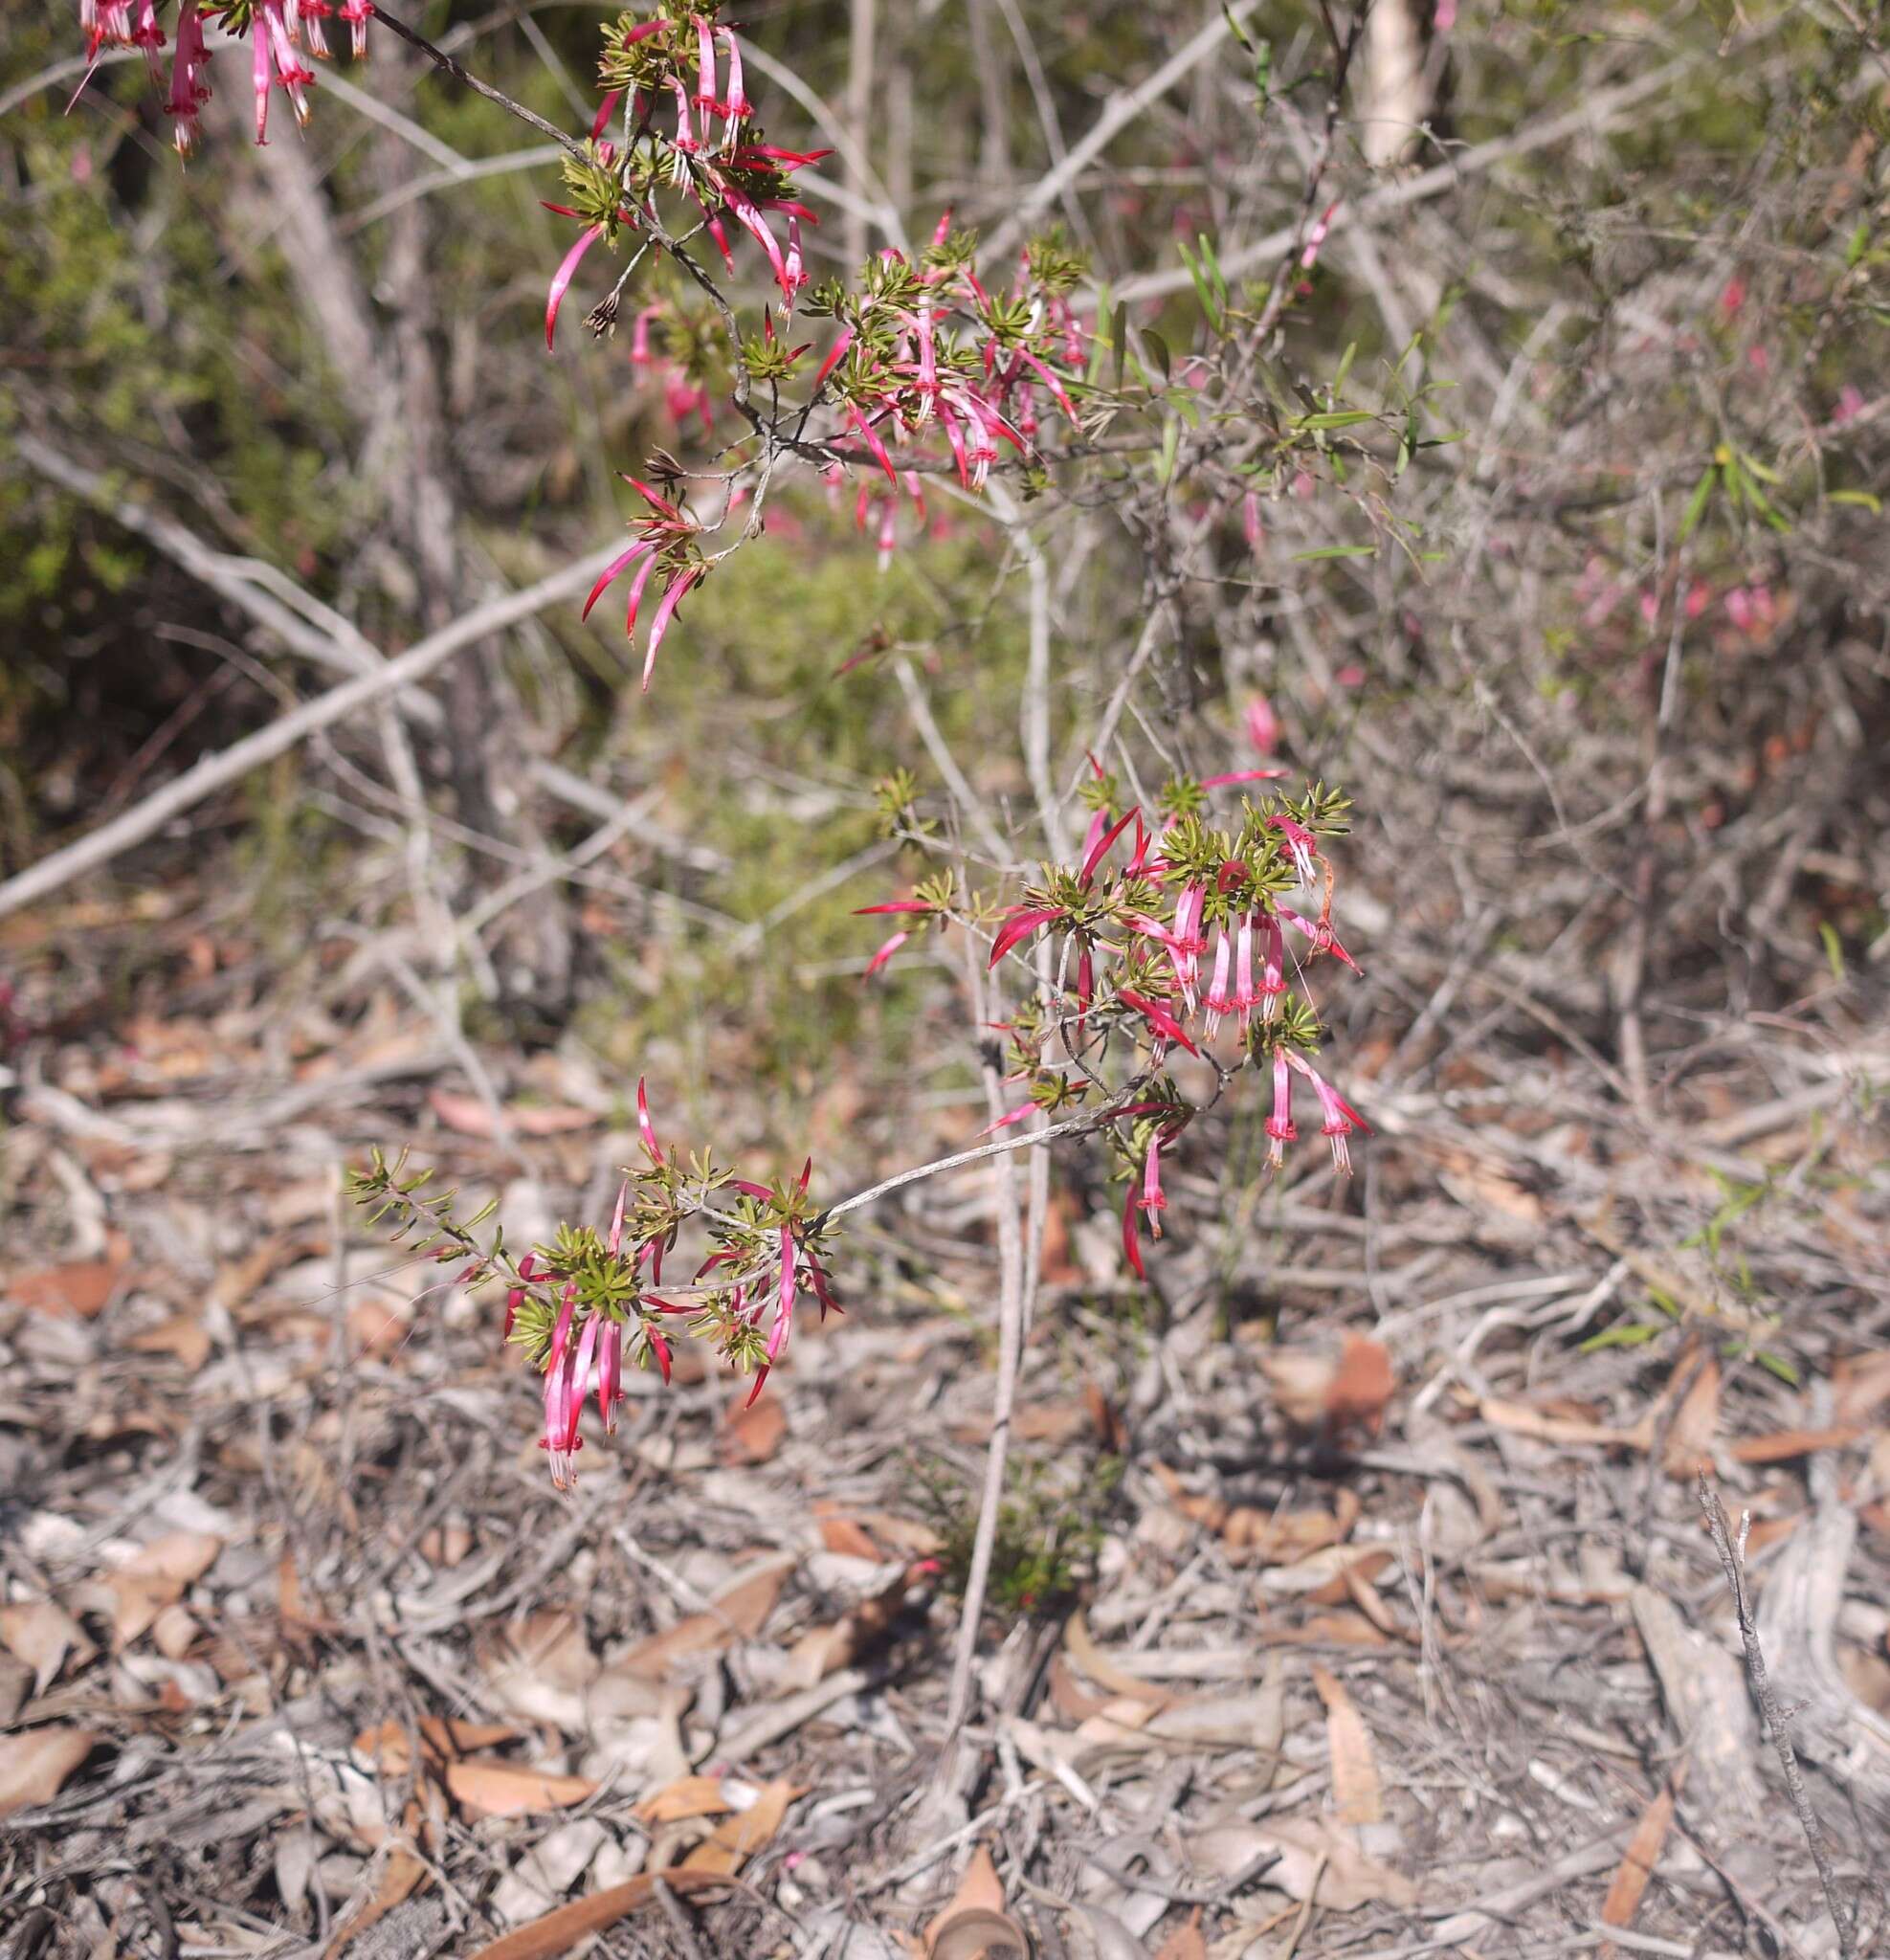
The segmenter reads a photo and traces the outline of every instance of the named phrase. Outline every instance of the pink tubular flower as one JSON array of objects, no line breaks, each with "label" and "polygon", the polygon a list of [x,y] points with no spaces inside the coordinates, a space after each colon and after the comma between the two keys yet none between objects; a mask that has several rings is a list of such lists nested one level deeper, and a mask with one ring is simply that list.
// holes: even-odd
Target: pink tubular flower
[{"label": "pink tubular flower", "polygon": [[344,0],[339,11],[339,18],[350,26],[350,56],[354,61],[366,61],[368,53],[367,28],[372,14],[372,0]]},{"label": "pink tubular flower", "polygon": [[1278,916],[1268,913],[1262,917],[1261,924],[1264,940],[1262,974],[1256,1002],[1263,1022],[1271,1022],[1277,1013],[1279,997],[1286,991],[1284,939]]},{"label": "pink tubular flower", "polygon": [[1275,1051],[1273,1069],[1273,1110],[1264,1127],[1269,1140],[1268,1163],[1271,1168],[1279,1168],[1283,1162],[1284,1145],[1299,1138],[1291,1114],[1291,1080],[1287,1054],[1283,1047]]},{"label": "pink tubular flower", "polygon": [[1357,963],[1339,941],[1327,923],[1309,921],[1293,910],[1281,906],[1278,915],[1280,920],[1291,924],[1312,942],[1315,951],[1319,953],[1330,953],[1355,972],[1361,972]]},{"label": "pink tubular flower", "polygon": [[1244,714],[1246,731],[1253,747],[1261,755],[1271,754],[1278,747],[1281,733],[1281,724],[1268,698],[1263,694],[1256,694],[1249,699]]},{"label": "pink tubular flower", "polygon": [[1243,495],[1242,509],[1243,536],[1250,549],[1257,550],[1264,535],[1261,518],[1260,501],[1256,492],[1250,490]]},{"label": "pink tubular flower", "polygon": [[589,226],[569,249],[554,274],[547,295],[545,332],[547,350],[554,350],[557,319],[567,291],[584,256],[604,234],[603,225]]},{"label": "pink tubular flower", "polygon": [[1155,1214],[1167,1209],[1167,1203],[1161,1185],[1160,1157],[1163,1140],[1158,1130],[1151,1139],[1145,1165],[1142,1195],[1137,1207],[1147,1215],[1151,1237],[1159,1240],[1162,1236],[1160,1220]]},{"label": "pink tubular flower", "polygon": [[1235,998],[1229,992],[1233,949],[1233,945],[1225,924],[1217,927],[1212,976],[1203,1002],[1206,1013],[1206,1031],[1210,1040],[1217,1034],[1222,1018],[1235,1008]]},{"label": "pink tubular flower", "polygon": [[1224,772],[1201,779],[1201,789],[1210,789],[1256,781],[1278,779],[1291,773],[1284,768],[1271,767]]},{"label": "pink tubular flower", "polygon": [[572,1455],[581,1443],[571,1401],[572,1356],[568,1350],[569,1336],[576,1306],[577,1285],[574,1280],[567,1284],[554,1330],[545,1377],[544,1393],[545,1432],[539,1446],[548,1452],[554,1487],[562,1490],[570,1487]]},{"label": "pink tubular flower", "polygon": [[199,137],[199,114],[211,93],[204,75],[211,56],[204,39],[197,0],[183,0],[176,25],[176,41],[169,92],[164,109],[174,122],[173,141],[181,156],[189,157],[194,150]]},{"label": "pink tubular flower", "polygon": [[1310,270],[1315,264],[1329,234],[1332,220],[1339,207],[1336,201],[1326,209],[1309,230],[1300,262],[1301,270]]},{"label": "pink tubular flower", "polygon": [[1270,826],[1280,833],[1286,843],[1289,855],[1303,884],[1309,889],[1317,883],[1317,839],[1313,833],[1290,818],[1274,813],[1267,820]]},{"label": "pink tubular flower", "polygon": [[862,981],[871,979],[876,972],[885,966],[911,936],[908,930],[901,930],[890,936],[872,956],[862,974]]},{"label": "pink tubular flower", "polygon": [[641,683],[642,691],[648,692],[658,649],[683,597],[692,587],[706,575],[706,566],[694,566],[686,568],[672,579],[666,589],[653,621]]},{"label": "pink tubular flower", "polygon": [[1348,1138],[1354,1130],[1372,1135],[1371,1127],[1303,1058],[1296,1053],[1289,1058],[1291,1066],[1311,1082],[1320,1101],[1323,1117],[1322,1132],[1329,1142],[1335,1172],[1351,1175]]}]

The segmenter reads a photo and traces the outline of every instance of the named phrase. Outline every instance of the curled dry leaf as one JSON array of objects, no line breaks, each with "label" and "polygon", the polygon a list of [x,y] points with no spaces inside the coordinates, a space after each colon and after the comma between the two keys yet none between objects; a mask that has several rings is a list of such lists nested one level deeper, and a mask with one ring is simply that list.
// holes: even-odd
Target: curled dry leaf
[{"label": "curled dry leaf", "polygon": [[33,1670],[35,1694],[43,1694],[70,1658],[78,1665],[93,1657],[98,1649],[73,1617],[55,1600],[25,1601],[0,1609],[0,1640],[14,1657]]},{"label": "curled dry leaf", "polygon": [[99,1742],[96,1731],[56,1725],[0,1736],[0,1816],[51,1802]]},{"label": "curled dry leaf", "polygon": [[1311,1670],[1314,1683],[1327,1713],[1327,1735],[1332,1785],[1337,1817],[1344,1822],[1360,1826],[1383,1821],[1382,1793],[1369,1734],[1357,1708],[1343,1684],[1330,1671],[1316,1662]]},{"label": "curled dry leaf", "polygon": [[1209,1960],[1209,1949],[1200,1928],[1201,1908],[1196,1907],[1190,1920],[1167,1934],[1154,1954],[1154,1960]]},{"label": "curled dry leaf", "polygon": [[1579,1417],[1563,1415],[1522,1403],[1485,1395],[1477,1405],[1483,1420],[1509,1434],[1552,1444],[1590,1444],[1617,1449],[1647,1450],[1651,1445],[1655,1429],[1652,1412],[1632,1429],[1615,1428]]},{"label": "curled dry leaf", "polygon": [[1166,1707],[1178,1698],[1171,1692],[1147,1682],[1116,1662],[1094,1642],[1081,1611],[1073,1613],[1065,1630],[1065,1646],[1070,1656],[1089,1678],[1115,1695],[1136,1700],[1150,1707]]},{"label": "curled dry leaf", "polygon": [[1258,1824],[1238,1823],[1212,1827],[1187,1842],[1190,1864],[1228,1878],[1247,1867],[1255,1858],[1270,1850],[1280,1855],[1267,1872],[1266,1883],[1303,1903],[1317,1888],[1316,1904],[1328,1911],[1345,1912],[1380,1903],[1404,1911],[1417,1904],[1417,1888],[1408,1878],[1359,1849],[1353,1830],[1328,1817],[1275,1817]]}]

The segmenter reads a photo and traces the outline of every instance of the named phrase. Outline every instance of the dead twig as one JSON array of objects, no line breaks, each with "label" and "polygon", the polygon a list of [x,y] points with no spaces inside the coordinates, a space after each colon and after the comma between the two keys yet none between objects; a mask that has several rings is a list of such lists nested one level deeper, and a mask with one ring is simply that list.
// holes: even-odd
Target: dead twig
[{"label": "dead twig", "polygon": [[1824,1828],[1810,1799],[1792,1742],[1789,1722],[1779,1705],[1768,1677],[1745,1580],[1745,1548],[1750,1523],[1750,1512],[1743,1512],[1736,1538],[1720,1497],[1701,1475],[1696,1488],[1731,1592],[1753,1693],[1770,1731],[1790,1798],[1813,1859],[1836,1933],[1841,1960],[1853,1960],[1857,1952],[1857,1917],[1843,1908]]}]

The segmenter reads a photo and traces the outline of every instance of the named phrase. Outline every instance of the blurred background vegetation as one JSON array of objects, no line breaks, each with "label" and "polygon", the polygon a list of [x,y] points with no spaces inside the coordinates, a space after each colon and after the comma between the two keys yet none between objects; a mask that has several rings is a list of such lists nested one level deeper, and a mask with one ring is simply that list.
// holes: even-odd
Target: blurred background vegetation
[{"label": "blurred background vegetation", "polygon": [[[1684,1052],[1708,1018],[1882,969],[1890,683],[1883,541],[1886,61],[1872,2],[1784,7],[1527,0],[1382,5],[1338,126],[1330,192],[1365,204],[1302,282],[1267,367],[1281,401],[1367,408],[1371,428],[1310,439],[1266,492],[1258,545],[1231,528],[1140,713],[1153,780],[1165,733],[1203,767],[1238,767],[1243,702],[1270,696],[1292,765],[1345,782],[1364,813],[1354,870],[1380,897],[1365,936],[1402,949],[1347,1010],[1386,1061],[1473,944],[1543,1005],[1510,1038],[1624,1058],[1623,954],[1641,940],[1631,993],[1665,1001],[1656,1046]],[[543,145],[380,32],[370,66],[324,73],[312,126],[252,148],[241,55],[220,56],[202,153],[180,167],[138,61],[103,65],[72,109],[78,33],[65,7],[10,7],[0,49],[0,869],[14,870],[336,677],[278,642],[181,564],[157,530],[278,570],[385,650],[607,541],[631,506],[613,475],[663,446],[688,462],[715,450],[629,362],[629,334],[542,345],[543,291],[566,242],[553,165],[483,167]],[[856,978],[872,940],[851,914],[912,873],[879,841],[873,785],[898,765],[942,791],[911,720],[903,659],[949,745],[998,805],[1026,791],[1015,729],[1026,634],[1018,562],[999,525],[943,496],[880,572],[845,491],[804,480],[685,612],[647,698],[607,601],[588,625],[566,604],[453,663],[417,742],[434,846],[462,905],[648,789],[654,814],[590,883],[551,884],[504,913],[459,966],[465,1025],[478,1038],[537,1046],[572,1039],[620,1080],[652,1068],[735,1100],[751,1135],[836,1143],[859,1112],[962,1098],[971,1066],[947,969],[909,956],[869,992]],[[799,146],[850,126],[875,173],[824,167],[923,236],[943,208],[989,230],[1101,112],[1216,16],[1187,4],[758,4],[742,15],[748,40],[806,87],[750,75],[770,138]],[[1126,125],[1056,207],[1073,241],[1172,358],[1180,396],[1203,310],[1178,247],[1206,234],[1226,265],[1296,213],[1331,63],[1318,8],[1267,0],[1247,15],[1263,72],[1230,38]],[[368,720],[274,766],[114,867],[116,901],[187,884],[278,985],[312,985],[325,959],[311,921],[379,929],[406,914],[405,813]],[[1058,479],[1031,513],[1055,569],[1059,771],[1135,642],[1147,566],[1127,500],[1101,467]],[[427,34],[562,126],[589,119],[600,8],[427,3],[405,10]],[[133,997],[164,937],[58,932],[15,944],[22,998]],[[829,203],[815,276],[878,234]],[[11,448],[25,436],[67,460],[63,481]]]}]

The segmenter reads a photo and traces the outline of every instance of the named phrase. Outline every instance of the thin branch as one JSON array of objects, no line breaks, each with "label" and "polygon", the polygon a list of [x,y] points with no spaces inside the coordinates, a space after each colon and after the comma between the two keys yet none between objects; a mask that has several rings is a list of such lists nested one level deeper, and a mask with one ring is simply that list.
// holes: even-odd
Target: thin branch
[{"label": "thin branch", "polygon": [[1770,1731],[1791,1801],[1816,1867],[1837,1938],[1840,1960],[1857,1960],[1857,1918],[1842,1907],[1827,1838],[1803,1780],[1787,1717],[1779,1705],[1769,1681],[1745,1584],[1745,1548],[1750,1519],[1744,1513],[1736,1539],[1721,1500],[1702,1474],[1697,1483],[1698,1496],[1731,1592],[1753,1693]]},{"label": "thin branch", "polygon": [[364,674],[312,700],[222,751],[204,756],[190,769],[120,815],[0,884],[0,918],[34,902],[144,840],[218,790],[393,691],[419,680],[467,646],[580,592],[619,552],[614,542],[518,592],[485,603],[386,662],[378,671]]},{"label": "thin branch", "polygon": [[441,49],[425,38],[378,3],[372,7],[373,17],[426,56],[461,84],[501,107],[525,123],[554,140],[580,164],[590,162],[583,143],[476,76]]}]

